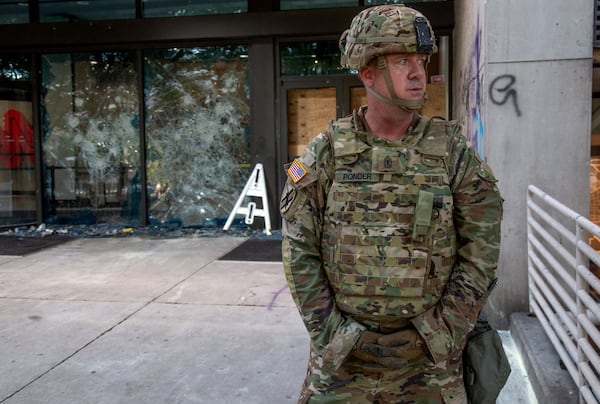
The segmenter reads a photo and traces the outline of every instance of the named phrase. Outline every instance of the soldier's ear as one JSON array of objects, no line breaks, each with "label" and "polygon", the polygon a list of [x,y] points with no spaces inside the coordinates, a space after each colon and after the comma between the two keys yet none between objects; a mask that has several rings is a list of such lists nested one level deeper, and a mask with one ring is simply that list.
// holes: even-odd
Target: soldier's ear
[{"label": "soldier's ear", "polygon": [[370,87],[372,87],[374,78],[374,73],[372,68],[370,64],[368,64],[359,69],[358,74],[359,79],[366,85]]}]

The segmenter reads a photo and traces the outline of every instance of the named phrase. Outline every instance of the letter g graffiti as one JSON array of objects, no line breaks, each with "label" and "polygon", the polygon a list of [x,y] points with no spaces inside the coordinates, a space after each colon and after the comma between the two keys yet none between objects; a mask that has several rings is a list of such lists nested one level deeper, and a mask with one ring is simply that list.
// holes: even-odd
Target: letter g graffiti
[{"label": "letter g graffiti", "polygon": [[513,87],[516,82],[516,77],[512,75],[507,74],[496,77],[492,82],[489,88],[489,97],[495,105],[505,105],[511,98],[514,105],[517,115],[519,118],[522,114],[518,104],[518,98],[517,91]]}]

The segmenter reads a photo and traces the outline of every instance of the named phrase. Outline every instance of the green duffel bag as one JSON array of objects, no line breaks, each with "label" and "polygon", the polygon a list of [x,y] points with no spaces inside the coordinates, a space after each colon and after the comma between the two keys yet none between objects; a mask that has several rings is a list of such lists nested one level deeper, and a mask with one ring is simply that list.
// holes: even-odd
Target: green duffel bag
[{"label": "green duffel bag", "polygon": [[467,343],[463,352],[464,382],[469,402],[475,404],[482,404],[495,403],[498,396],[510,375],[511,369],[503,347],[501,338],[497,331],[490,326],[488,322],[482,319],[478,319],[475,328],[468,334]]}]

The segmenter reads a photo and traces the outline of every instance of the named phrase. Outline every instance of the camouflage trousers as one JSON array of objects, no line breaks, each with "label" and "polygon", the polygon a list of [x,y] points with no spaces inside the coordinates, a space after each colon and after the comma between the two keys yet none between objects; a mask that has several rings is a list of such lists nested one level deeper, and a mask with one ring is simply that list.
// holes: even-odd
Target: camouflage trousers
[{"label": "camouflage trousers", "polygon": [[408,366],[404,369],[396,370],[375,370],[358,363],[354,358],[347,359],[336,371],[331,374],[325,370],[326,366],[317,366],[323,363],[320,356],[311,351],[307,375],[298,403],[344,403],[357,404],[372,403],[383,404],[398,403],[435,404],[439,403],[466,404],[467,399],[463,381],[461,351],[453,357],[448,358],[445,362],[434,364],[426,359]]}]

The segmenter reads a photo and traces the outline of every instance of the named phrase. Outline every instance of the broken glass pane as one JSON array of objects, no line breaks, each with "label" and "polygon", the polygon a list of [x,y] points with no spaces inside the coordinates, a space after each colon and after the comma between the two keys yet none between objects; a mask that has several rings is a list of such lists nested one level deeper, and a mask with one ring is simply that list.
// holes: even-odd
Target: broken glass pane
[{"label": "broken glass pane", "polygon": [[149,51],[145,53],[145,81],[147,169],[150,223],[176,223],[186,225],[211,225],[226,219],[234,205],[236,196],[242,189],[251,168],[249,164],[249,120],[248,47],[239,45],[193,48],[177,48]]},{"label": "broken glass pane", "polygon": [[48,210],[46,214],[50,223],[69,223],[82,224],[105,223],[140,223],[140,172],[137,76],[134,52],[100,52],[102,53],[54,54],[42,55],[42,147],[44,166],[45,191]]}]

